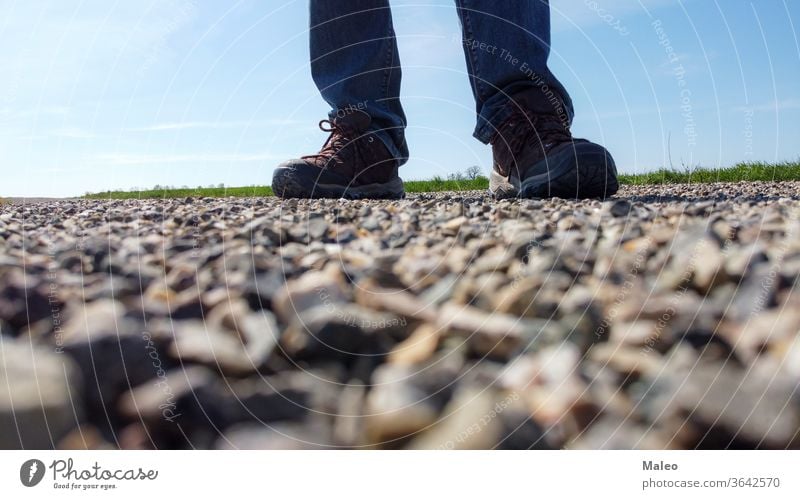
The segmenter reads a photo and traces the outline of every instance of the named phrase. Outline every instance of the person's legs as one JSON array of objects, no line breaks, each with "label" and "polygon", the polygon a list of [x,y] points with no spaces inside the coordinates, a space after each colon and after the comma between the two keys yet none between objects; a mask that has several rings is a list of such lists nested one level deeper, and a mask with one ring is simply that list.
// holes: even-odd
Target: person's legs
[{"label": "person's legs", "polygon": [[390,7],[388,0],[310,0],[310,45],[312,77],[322,96],[331,107],[330,120],[354,109],[366,112],[372,119],[371,128],[401,164],[407,160],[408,152],[405,139],[406,118],[399,99],[401,79],[401,71]]},{"label": "person's legs", "polygon": [[497,197],[605,197],[617,191],[616,167],[610,153],[601,146],[582,139],[573,139],[570,128],[574,112],[571,100],[566,90],[550,71],[547,63],[550,51],[550,13],[548,0],[455,0],[462,27],[464,48],[470,80],[476,103],[477,122],[474,134],[481,142],[492,144],[494,161],[489,190]]},{"label": "person's legs", "polygon": [[532,111],[557,114],[569,126],[573,116],[572,102],[566,90],[550,71],[547,63],[550,51],[550,19],[549,2],[545,0],[456,0],[457,9],[462,26],[464,49],[470,82],[476,102],[478,118],[474,136],[487,145],[514,108],[508,104],[512,96],[529,90],[529,106],[535,107]]},{"label": "person's legs", "polygon": [[388,0],[310,0],[310,44],[312,76],[322,96],[332,108],[328,119],[320,123],[320,128],[331,133],[319,153],[284,162],[274,170],[272,185],[275,194],[282,197],[325,198],[401,198],[404,194],[403,182],[398,175],[398,167],[407,160],[408,153],[405,137],[406,119],[399,100],[401,74],[390,8]]}]

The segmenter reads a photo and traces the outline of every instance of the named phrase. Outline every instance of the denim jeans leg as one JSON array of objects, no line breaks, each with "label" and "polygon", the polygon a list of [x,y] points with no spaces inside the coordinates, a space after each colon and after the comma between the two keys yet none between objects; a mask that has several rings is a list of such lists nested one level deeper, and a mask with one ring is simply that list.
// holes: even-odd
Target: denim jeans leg
[{"label": "denim jeans leg", "polygon": [[405,137],[406,118],[399,99],[401,71],[389,0],[310,0],[310,48],[312,77],[322,96],[332,109],[329,118],[334,119],[337,113],[357,109],[368,113],[373,120],[372,128],[402,165],[407,159],[408,153]]},{"label": "denim jeans leg", "polygon": [[558,115],[566,125],[570,124],[574,114],[571,100],[566,90],[550,71],[547,63],[550,51],[550,15],[549,0],[455,0],[462,28],[462,36],[469,77],[476,103],[477,121],[474,136],[484,143],[488,143],[497,129],[511,113],[514,106],[523,105],[531,111]]}]

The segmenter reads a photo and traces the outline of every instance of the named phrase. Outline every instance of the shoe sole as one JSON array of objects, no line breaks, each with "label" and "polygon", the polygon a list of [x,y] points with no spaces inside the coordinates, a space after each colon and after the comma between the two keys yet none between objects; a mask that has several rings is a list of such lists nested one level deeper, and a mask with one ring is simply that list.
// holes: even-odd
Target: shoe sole
[{"label": "shoe sole", "polygon": [[557,197],[567,199],[606,198],[616,193],[619,187],[615,163],[609,152],[596,144],[582,142],[564,149],[548,157],[532,167],[533,170],[547,170],[544,173],[527,178],[520,183],[518,187],[505,180],[495,180],[500,176],[494,173],[493,181],[496,185],[492,193],[497,198],[519,197],[526,198],[542,198]]},{"label": "shoe sole", "polygon": [[352,186],[343,176],[340,183],[334,181],[341,180],[332,178],[334,174],[313,166],[300,164],[289,167],[279,167],[274,171],[272,183],[273,194],[282,198],[294,198],[317,199],[329,198],[338,199],[402,199],[405,195],[403,183],[399,176],[385,183],[378,183]]}]

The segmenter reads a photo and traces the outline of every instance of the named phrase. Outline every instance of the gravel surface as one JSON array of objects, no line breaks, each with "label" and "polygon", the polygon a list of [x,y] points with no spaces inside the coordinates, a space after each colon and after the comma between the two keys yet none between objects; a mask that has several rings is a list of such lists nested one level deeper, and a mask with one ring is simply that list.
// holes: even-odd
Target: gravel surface
[{"label": "gravel surface", "polygon": [[626,187],[609,201],[526,200],[494,202],[481,193],[414,194],[402,201],[203,199],[101,201],[65,200],[0,206],[0,448],[581,448],[800,448],[800,288],[800,182]]}]

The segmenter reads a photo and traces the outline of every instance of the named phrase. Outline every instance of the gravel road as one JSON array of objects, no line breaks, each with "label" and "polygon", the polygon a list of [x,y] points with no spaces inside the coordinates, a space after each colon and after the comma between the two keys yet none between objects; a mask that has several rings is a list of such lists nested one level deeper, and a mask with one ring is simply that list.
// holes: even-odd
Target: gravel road
[{"label": "gravel road", "polygon": [[675,448],[800,448],[800,286],[800,182],[626,187],[610,201],[524,200],[494,202],[481,192],[415,194],[402,201],[280,200],[273,198],[97,201],[66,200],[4,205],[0,216],[0,448],[499,448],[652,449]]}]

